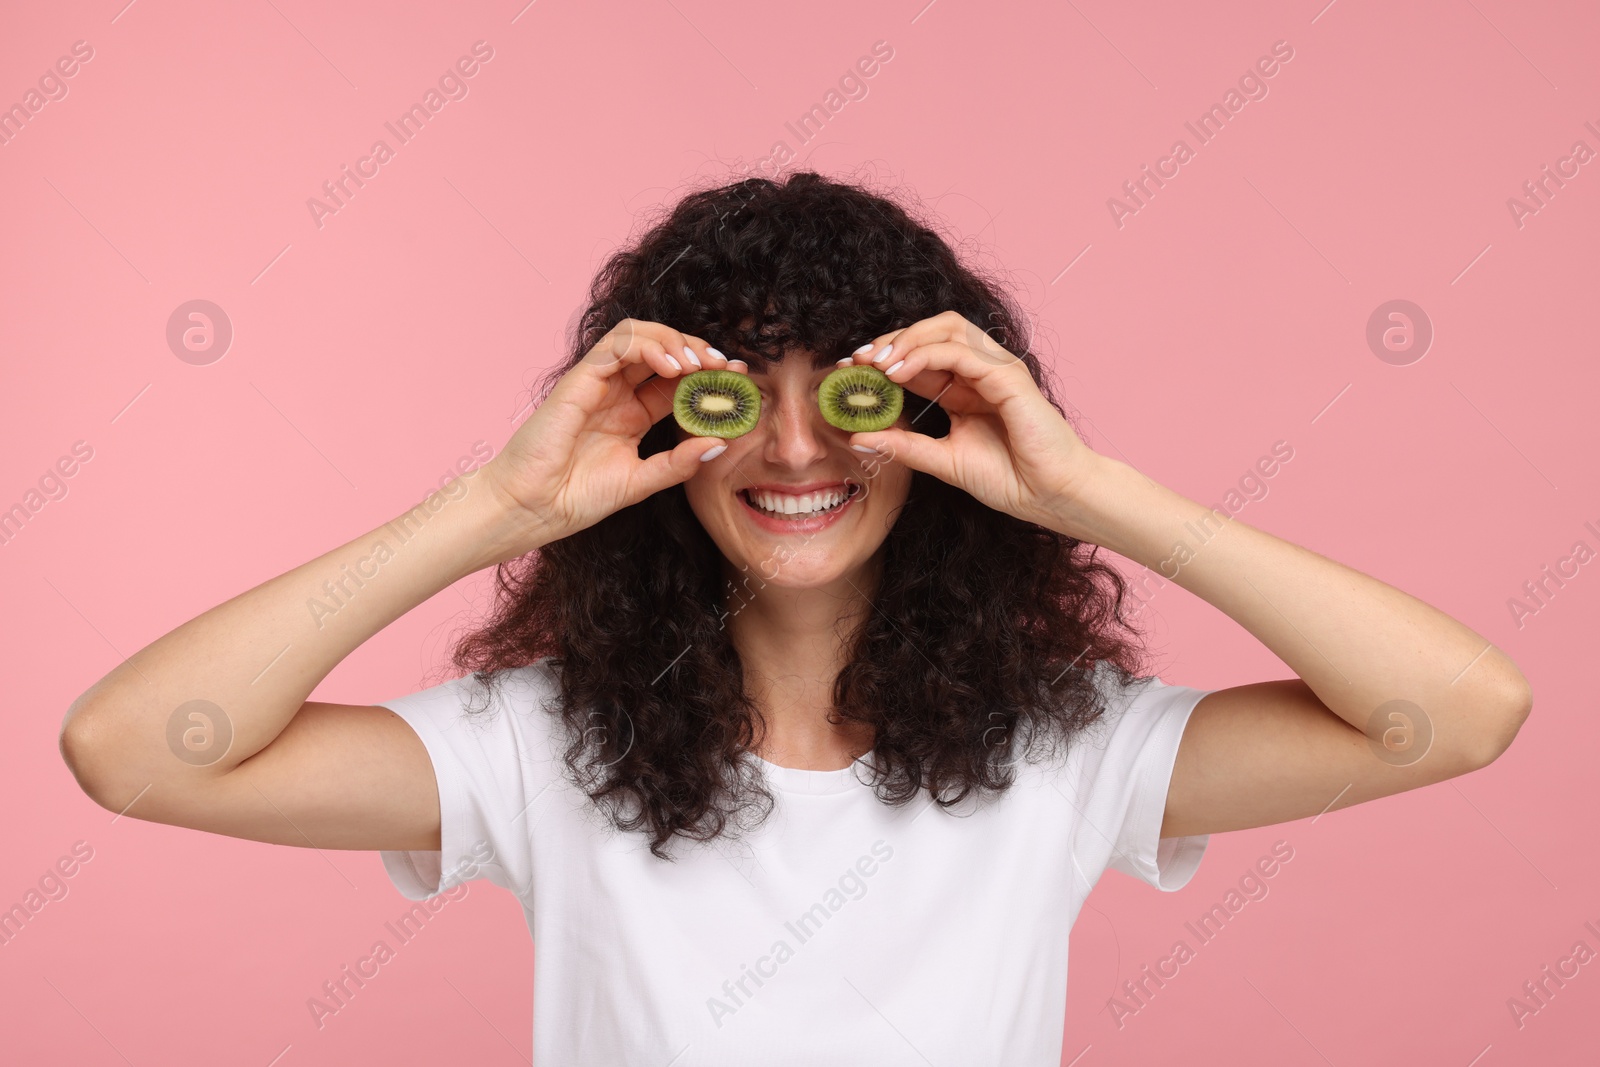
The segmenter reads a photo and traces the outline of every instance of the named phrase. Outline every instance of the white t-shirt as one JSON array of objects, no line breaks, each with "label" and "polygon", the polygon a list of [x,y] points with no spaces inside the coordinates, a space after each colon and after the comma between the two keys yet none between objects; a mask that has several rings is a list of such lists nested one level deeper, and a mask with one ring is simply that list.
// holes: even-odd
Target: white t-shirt
[{"label": "white t-shirt", "polygon": [[879,801],[856,767],[812,772],[761,762],[778,803],[764,824],[741,842],[673,843],[674,863],[652,857],[642,832],[619,834],[563,772],[560,722],[542,706],[557,693],[554,674],[542,663],[507,673],[495,704],[468,721],[463,701],[484,692],[470,676],[383,703],[414,726],[432,758],[440,794],[442,851],[383,851],[384,868],[406,899],[423,900],[478,877],[517,894],[535,943],[534,1062],[537,1067],[727,1067],[814,1065],[1059,1067],[1062,1050],[1070,930],[1088,893],[1108,865],[1168,892],[1182,887],[1198,868],[1208,837],[1158,838],[1174,759],[1189,713],[1207,690],[1169,685],[1152,676],[1122,689],[1103,665],[1095,677],[1108,701],[1104,719],[1073,740],[1055,764],[1018,763],[1015,784],[997,799],[947,813],[923,796],[900,808]]}]

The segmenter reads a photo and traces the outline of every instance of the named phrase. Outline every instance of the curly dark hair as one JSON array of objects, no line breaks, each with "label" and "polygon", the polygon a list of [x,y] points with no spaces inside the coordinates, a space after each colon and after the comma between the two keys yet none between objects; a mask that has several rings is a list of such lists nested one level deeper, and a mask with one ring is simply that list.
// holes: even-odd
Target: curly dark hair
[{"label": "curly dark hair", "polygon": [[[454,664],[492,687],[497,672],[545,660],[558,678],[567,770],[618,830],[647,832],[652,853],[663,859],[674,836],[702,842],[760,824],[775,802],[749,752],[764,728],[725,623],[732,596],[725,560],[696,518],[680,484],[498,568],[491,617],[456,644]],[[958,488],[918,471],[882,551],[882,574],[871,607],[846,637],[849,655],[833,686],[834,719],[872,727],[872,784],[883,803],[904,804],[925,788],[946,807],[1011,786],[1015,759],[1070,739],[1104,712],[1090,669],[1104,662],[1123,683],[1142,673],[1144,650],[1124,606],[1125,582],[1093,546],[989,508]],[[689,193],[598,271],[565,360],[539,383],[540,397],[616,324],[626,318],[663,322],[761,367],[795,349],[832,362],[872,337],[944,311],[955,310],[1021,359],[1050,402],[1061,410],[1012,300],[1001,287],[962,264],[946,240],[892,199],[806,170],[780,181],[752,178]],[[907,409],[920,431],[940,437],[950,428],[942,409],[907,392]],[[672,448],[678,438],[670,415],[643,436],[641,456]]]}]

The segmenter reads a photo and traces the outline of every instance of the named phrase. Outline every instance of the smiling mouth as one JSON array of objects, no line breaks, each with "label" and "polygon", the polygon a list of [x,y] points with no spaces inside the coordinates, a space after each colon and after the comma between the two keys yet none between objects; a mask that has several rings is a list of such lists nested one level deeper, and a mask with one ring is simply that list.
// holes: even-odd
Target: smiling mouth
[{"label": "smiling mouth", "polygon": [[799,494],[785,494],[766,489],[750,488],[739,490],[738,494],[749,507],[763,517],[779,521],[803,522],[829,515],[840,510],[860,494],[861,486],[850,481],[840,485]]}]

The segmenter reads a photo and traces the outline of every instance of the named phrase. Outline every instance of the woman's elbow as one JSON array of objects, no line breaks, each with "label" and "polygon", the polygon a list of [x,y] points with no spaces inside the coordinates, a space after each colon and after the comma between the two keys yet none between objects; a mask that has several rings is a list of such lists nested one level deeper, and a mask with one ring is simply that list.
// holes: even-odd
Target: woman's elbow
[{"label": "woman's elbow", "polygon": [[68,708],[58,739],[58,748],[63,761],[84,793],[101,806],[111,810],[107,785],[106,737],[108,726],[103,712],[97,712],[81,697]]},{"label": "woman's elbow", "polygon": [[1507,751],[1531,712],[1533,702],[1531,686],[1525,676],[1513,666],[1508,679],[1501,687],[1498,697],[1486,703],[1486,707],[1477,717],[1466,752],[1467,769],[1481,769],[1498,759]]}]

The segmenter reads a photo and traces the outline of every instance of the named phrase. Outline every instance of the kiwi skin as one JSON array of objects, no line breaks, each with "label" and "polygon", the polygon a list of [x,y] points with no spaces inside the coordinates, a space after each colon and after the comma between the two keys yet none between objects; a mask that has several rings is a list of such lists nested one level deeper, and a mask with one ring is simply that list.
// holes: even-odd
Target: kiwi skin
[{"label": "kiwi skin", "polygon": [[674,394],[673,414],[679,426],[693,436],[729,439],[741,436],[754,428],[759,418],[761,404],[759,390],[747,376],[730,370],[712,369],[693,372],[680,378]]},{"label": "kiwi skin", "polygon": [[[851,433],[880,431],[891,427],[900,416],[903,406],[903,388],[878,369],[868,365],[848,365],[833,371],[823,380],[818,390],[818,402],[826,421],[832,426]],[[874,392],[878,398],[875,404],[860,406],[851,404],[851,398],[870,399]]]}]

